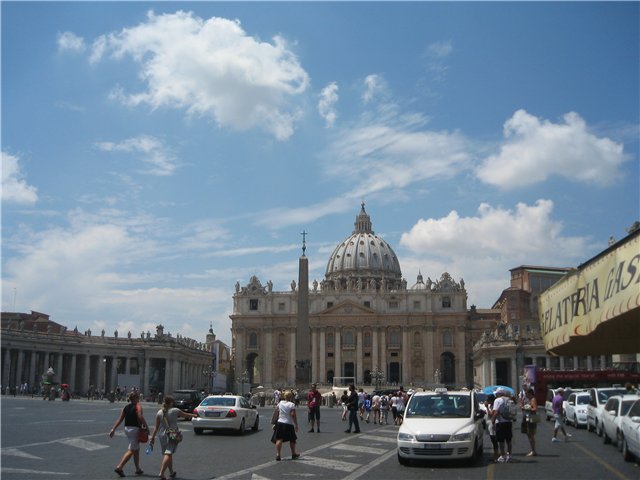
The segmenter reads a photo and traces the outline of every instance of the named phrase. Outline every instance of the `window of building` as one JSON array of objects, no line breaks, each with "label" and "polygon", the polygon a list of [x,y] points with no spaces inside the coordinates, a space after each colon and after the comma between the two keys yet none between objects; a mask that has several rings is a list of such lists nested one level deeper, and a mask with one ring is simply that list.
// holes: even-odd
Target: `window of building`
[{"label": "window of building", "polygon": [[415,301],[414,300],[413,305],[414,310],[420,310],[421,306],[421,302],[419,301]]},{"label": "window of building", "polygon": [[398,309],[399,306],[398,301],[391,300],[393,301],[389,301],[389,309]]},{"label": "window of building", "polygon": [[280,347],[284,347],[285,345],[285,335],[284,333],[280,333],[278,336],[278,346]]},{"label": "window of building", "polygon": [[370,332],[365,332],[364,337],[364,346],[367,347],[371,347],[372,341]]},{"label": "window of building", "polygon": [[364,357],[370,357],[371,355],[371,353],[369,352],[365,352],[364,355]]},{"label": "window of building", "polygon": [[327,309],[333,307],[334,303],[332,302],[327,302],[327,307],[326,307]]},{"label": "window of building", "polygon": [[401,346],[401,341],[400,332],[396,330],[389,332],[389,345],[392,347],[397,347]]},{"label": "window of building", "polygon": [[420,332],[415,332],[414,335],[414,345],[416,346],[420,346],[421,342],[421,336]]},{"label": "window of building", "polygon": [[332,358],[334,357],[334,353],[332,352],[328,352],[327,355],[328,358]]},{"label": "window of building", "polygon": [[446,296],[442,298],[442,307],[445,308],[451,308],[451,298],[447,296]]},{"label": "window of building", "polygon": [[355,341],[354,334],[352,331],[348,331],[344,333],[343,338],[343,345],[346,347],[352,347],[355,345]]},{"label": "window of building", "polygon": [[257,348],[257,335],[255,332],[251,332],[249,336],[249,348]]},{"label": "window of building", "polygon": [[333,333],[328,333],[327,336],[326,340],[326,344],[327,348],[332,349],[334,348],[334,337]]},{"label": "window of building", "polygon": [[391,352],[390,356],[393,357],[398,357],[398,352]]},{"label": "window of building", "polygon": [[249,299],[249,310],[255,311],[258,310],[258,299]]},{"label": "window of building", "polygon": [[364,301],[364,306],[368,308],[370,308],[370,305],[371,307],[370,301]]},{"label": "window of building", "polygon": [[453,345],[453,340],[452,333],[448,330],[443,332],[443,346],[448,347]]},{"label": "window of building", "polygon": [[284,311],[285,309],[285,303],[283,302],[279,302],[278,305],[278,310],[280,311]]}]

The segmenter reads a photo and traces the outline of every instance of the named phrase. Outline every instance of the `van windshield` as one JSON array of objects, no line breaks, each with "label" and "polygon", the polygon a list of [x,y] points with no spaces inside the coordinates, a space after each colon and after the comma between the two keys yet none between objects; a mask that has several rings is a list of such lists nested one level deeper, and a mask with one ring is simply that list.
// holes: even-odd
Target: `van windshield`
[{"label": "van windshield", "polygon": [[406,417],[448,418],[466,418],[470,416],[471,412],[471,397],[468,395],[454,395],[445,394],[443,395],[433,395],[413,397],[410,401],[406,413]]}]

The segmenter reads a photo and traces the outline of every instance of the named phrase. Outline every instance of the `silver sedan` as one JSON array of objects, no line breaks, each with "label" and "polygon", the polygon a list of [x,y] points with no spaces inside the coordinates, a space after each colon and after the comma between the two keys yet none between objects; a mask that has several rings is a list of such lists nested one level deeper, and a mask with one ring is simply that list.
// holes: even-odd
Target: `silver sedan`
[{"label": "silver sedan", "polygon": [[241,435],[249,428],[255,431],[259,429],[259,416],[256,406],[252,405],[247,399],[241,396],[231,395],[210,395],[203,400],[193,411],[197,416],[192,419],[192,424],[194,433],[199,435],[206,429],[221,429],[234,430]]}]

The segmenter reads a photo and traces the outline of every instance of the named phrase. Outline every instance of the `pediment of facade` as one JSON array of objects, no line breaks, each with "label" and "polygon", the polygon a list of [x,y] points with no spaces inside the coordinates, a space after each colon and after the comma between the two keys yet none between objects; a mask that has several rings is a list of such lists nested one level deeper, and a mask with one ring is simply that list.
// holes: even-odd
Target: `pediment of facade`
[{"label": "pediment of facade", "polygon": [[321,315],[337,315],[335,314],[344,315],[352,315],[369,314],[374,313],[374,310],[361,304],[348,300],[346,300],[326,309],[318,313]]}]

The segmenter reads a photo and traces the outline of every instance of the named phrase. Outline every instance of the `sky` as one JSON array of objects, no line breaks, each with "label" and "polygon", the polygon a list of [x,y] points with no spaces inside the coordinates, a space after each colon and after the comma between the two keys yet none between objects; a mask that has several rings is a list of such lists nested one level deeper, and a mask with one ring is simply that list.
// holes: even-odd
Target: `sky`
[{"label": "sky", "polygon": [[203,341],[211,324],[218,338],[230,345],[234,284],[246,285],[254,274],[277,291],[288,291],[297,274],[304,230],[311,280],[322,281],[331,251],[351,234],[362,201],[376,231],[394,248],[409,287],[420,273],[437,281],[445,271],[466,283],[469,307],[490,308],[510,282],[509,270],[521,265],[575,267],[606,248],[610,237],[621,239],[639,215],[639,3],[329,2],[2,2],[1,7],[2,311],[42,312],[72,330],[139,335],[162,323],[166,331]]}]

